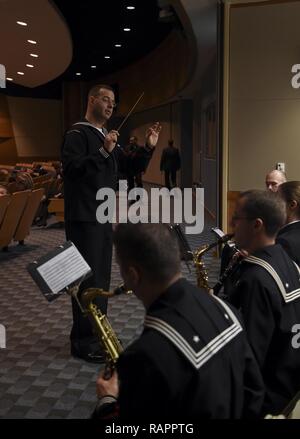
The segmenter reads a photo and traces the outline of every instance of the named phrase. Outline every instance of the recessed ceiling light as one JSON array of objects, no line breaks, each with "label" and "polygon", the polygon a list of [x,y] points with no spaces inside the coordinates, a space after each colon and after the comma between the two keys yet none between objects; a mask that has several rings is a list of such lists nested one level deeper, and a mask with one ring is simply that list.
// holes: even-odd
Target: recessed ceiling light
[{"label": "recessed ceiling light", "polygon": [[131,29],[129,28],[124,28],[123,30],[127,32],[131,31]]},{"label": "recessed ceiling light", "polygon": [[33,45],[37,44],[37,42],[33,40],[26,40],[31,44],[35,44]]},{"label": "recessed ceiling light", "polygon": [[40,57],[39,56],[39,55],[31,53],[30,56],[36,58]]},{"label": "recessed ceiling light", "polygon": [[22,21],[17,21],[17,24],[23,26],[27,26],[27,23]]},{"label": "recessed ceiling light", "polygon": [[83,74],[79,72],[78,73],[77,71],[76,76],[81,76]]},{"label": "recessed ceiling light", "polygon": [[126,9],[129,10],[133,10],[136,8],[133,6],[127,6]]},{"label": "recessed ceiling light", "polygon": [[5,79],[8,81],[13,81],[13,79],[8,77]]},{"label": "recessed ceiling light", "polygon": [[98,67],[96,65],[92,65],[91,67],[92,69],[96,69]]},{"label": "recessed ceiling light", "polygon": [[110,59],[110,56],[106,56],[103,58],[107,59]]},{"label": "recessed ceiling light", "polygon": [[26,64],[26,67],[33,68],[34,68],[34,66],[30,64]]},{"label": "recessed ceiling light", "polygon": [[123,46],[120,44],[115,44],[115,47],[119,48]]},{"label": "recessed ceiling light", "polygon": [[18,75],[24,75],[24,72],[17,72]]}]

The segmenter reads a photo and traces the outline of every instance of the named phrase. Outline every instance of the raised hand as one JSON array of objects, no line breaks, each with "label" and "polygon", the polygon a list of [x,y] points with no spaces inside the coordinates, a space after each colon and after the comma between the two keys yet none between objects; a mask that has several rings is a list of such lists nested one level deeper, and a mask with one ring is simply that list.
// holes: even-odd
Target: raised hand
[{"label": "raised hand", "polygon": [[149,128],[146,133],[146,144],[151,147],[155,147],[158,141],[159,135],[161,131],[162,127],[159,122],[157,122]]}]

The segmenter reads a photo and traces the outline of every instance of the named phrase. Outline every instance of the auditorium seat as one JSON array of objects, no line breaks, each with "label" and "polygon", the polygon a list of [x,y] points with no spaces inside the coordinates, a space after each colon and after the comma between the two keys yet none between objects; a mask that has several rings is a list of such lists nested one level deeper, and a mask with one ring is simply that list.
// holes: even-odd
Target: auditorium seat
[{"label": "auditorium seat", "polygon": [[5,195],[1,197],[0,198],[0,228],[6,211],[11,198],[9,195]]},{"label": "auditorium seat", "polygon": [[56,198],[51,198],[50,201],[48,208],[48,212],[51,213],[55,213],[56,219],[57,217],[58,222],[64,222],[64,199]]},{"label": "auditorium seat", "polygon": [[20,244],[23,244],[25,239],[30,233],[30,228],[32,224],[41,201],[44,194],[44,189],[40,188],[42,189],[33,190],[30,194],[28,198],[26,206],[21,217],[14,235],[14,241],[19,241]]},{"label": "auditorium seat", "polygon": [[2,223],[0,229],[0,248],[6,249],[12,240],[14,236],[16,230],[21,217],[23,213],[29,196],[32,191],[24,191],[15,193],[11,196],[11,200],[8,206]]}]

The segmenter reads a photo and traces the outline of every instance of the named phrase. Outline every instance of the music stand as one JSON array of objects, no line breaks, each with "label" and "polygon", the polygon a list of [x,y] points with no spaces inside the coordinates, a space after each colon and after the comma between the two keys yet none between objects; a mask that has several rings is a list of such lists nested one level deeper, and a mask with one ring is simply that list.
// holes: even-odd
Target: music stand
[{"label": "music stand", "polygon": [[72,242],[68,241],[62,245],[32,263],[28,264],[27,269],[31,276],[48,302],[51,302],[66,292],[70,294],[77,300],[77,295],[81,282],[92,274],[92,270]]}]

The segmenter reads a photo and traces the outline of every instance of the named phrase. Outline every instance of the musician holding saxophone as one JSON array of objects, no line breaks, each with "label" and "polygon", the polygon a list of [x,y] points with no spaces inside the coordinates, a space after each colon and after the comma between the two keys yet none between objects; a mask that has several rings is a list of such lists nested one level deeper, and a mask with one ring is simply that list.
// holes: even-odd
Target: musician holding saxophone
[{"label": "musician holding saxophone", "polygon": [[238,200],[232,220],[234,229],[234,236],[237,247],[246,251],[249,255],[242,260],[233,280],[234,288],[230,293],[228,299],[230,303],[240,309],[243,315],[248,338],[262,373],[266,390],[266,394],[262,414],[279,414],[300,389],[300,354],[293,347],[292,342],[293,334],[292,329],[294,325],[300,322],[300,270],[280,245],[275,243],[276,235],[285,222],[286,212],[284,203],[277,194],[265,191],[253,191],[243,192]]},{"label": "musician holding saxophone", "polygon": [[100,376],[97,382],[97,391],[99,399],[99,408],[104,407],[107,416],[109,406],[115,409],[118,405],[120,419],[144,421],[179,419],[184,420],[198,420],[202,418],[234,418],[257,416],[261,409],[264,394],[262,379],[256,362],[250,349],[243,329],[236,315],[228,305],[194,286],[182,277],[180,270],[180,255],[177,240],[167,226],[160,224],[119,224],[116,229],[113,237],[117,258],[125,284],[143,302],[146,312],[143,334],[120,354],[115,371],[110,379]]}]

